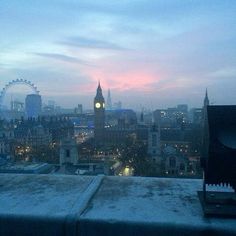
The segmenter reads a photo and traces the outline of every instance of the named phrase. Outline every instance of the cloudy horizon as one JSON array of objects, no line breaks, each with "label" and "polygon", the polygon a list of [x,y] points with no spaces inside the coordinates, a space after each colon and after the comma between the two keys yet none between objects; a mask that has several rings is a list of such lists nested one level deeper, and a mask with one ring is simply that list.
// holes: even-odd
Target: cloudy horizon
[{"label": "cloudy horizon", "polygon": [[58,104],[65,107],[73,107],[80,102],[87,108],[91,108],[98,81],[100,79],[105,99],[110,87],[113,101],[121,100],[125,107],[137,109],[143,107],[154,109],[186,103],[191,107],[201,107],[206,88],[208,88],[210,99],[215,104],[235,104],[236,96],[236,67],[235,22],[236,2],[232,0],[221,1],[217,0],[159,0],[155,1],[137,0],[105,1],[79,0],[51,0],[33,1],[14,0],[0,2],[0,26],[1,30],[0,39],[0,88],[10,81],[19,78],[30,80],[37,86],[44,100],[53,99]]}]

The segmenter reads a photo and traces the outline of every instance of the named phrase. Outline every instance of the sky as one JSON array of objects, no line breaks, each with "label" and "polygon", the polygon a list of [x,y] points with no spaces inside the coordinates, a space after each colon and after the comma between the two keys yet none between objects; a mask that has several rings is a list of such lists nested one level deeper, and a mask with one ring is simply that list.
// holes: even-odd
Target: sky
[{"label": "sky", "polygon": [[[138,109],[145,107],[153,110],[157,108],[173,107],[179,104],[187,103],[191,107],[201,107],[207,87],[211,104],[235,104],[236,98],[236,0],[230,0],[95,0],[0,0],[0,90],[10,81],[20,78],[28,80],[36,85],[45,103],[49,100],[55,100],[57,104],[66,107],[74,107],[81,102],[85,108],[92,108],[94,98],[98,81],[101,82],[104,97],[107,98],[107,91],[110,87],[113,102],[122,101],[123,107]],[[26,93],[23,86],[15,86],[6,93],[17,98],[17,93]]]}]

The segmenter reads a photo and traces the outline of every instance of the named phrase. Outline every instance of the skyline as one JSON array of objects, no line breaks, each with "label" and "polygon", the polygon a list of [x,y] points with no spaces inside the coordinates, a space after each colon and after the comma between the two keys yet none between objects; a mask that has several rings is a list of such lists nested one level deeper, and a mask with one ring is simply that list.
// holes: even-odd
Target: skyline
[{"label": "skyline", "polygon": [[235,41],[236,37],[234,13],[236,12],[236,4],[233,0],[219,1],[184,1],[178,0],[166,1],[162,0],[156,1],[135,0],[125,1],[109,1],[101,0],[96,2],[89,0],[76,1],[72,0],[32,1],[14,0],[9,2],[1,2],[0,15],[0,26],[1,30],[0,39],[0,88],[2,89],[7,82],[20,78],[29,80],[35,83],[44,98],[52,99],[64,107],[72,107],[79,103],[83,103],[86,108],[91,108],[97,85],[99,79],[101,83],[104,97],[107,98],[107,91],[110,87],[113,101],[121,100],[125,107],[139,108],[143,106],[153,109],[160,107],[174,106],[181,103],[187,103],[191,106],[198,107],[202,105],[206,87],[208,88],[209,98],[215,104],[234,104],[236,97],[235,93],[236,85],[235,79],[236,49]]}]

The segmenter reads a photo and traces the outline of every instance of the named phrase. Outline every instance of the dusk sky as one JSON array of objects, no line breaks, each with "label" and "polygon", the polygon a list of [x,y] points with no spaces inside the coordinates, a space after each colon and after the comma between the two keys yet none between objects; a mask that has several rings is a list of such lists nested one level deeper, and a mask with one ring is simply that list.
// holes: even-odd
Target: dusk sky
[{"label": "dusk sky", "polygon": [[0,0],[0,88],[2,89],[6,83],[14,79],[20,78],[29,80],[36,84],[45,102],[49,99],[54,99],[57,104],[66,107],[72,107],[81,102],[85,108],[91,108],[98,81],[101,81],[104,97],[107,98],[107,88],[111,88],[112,101],[122,101],[124,107],[139,109],[146,107],[153,109],[176,105],[182,103],[188,103],[190,107],[202,105],[206,86],[208,89],[210,101],[216,104],[235,104],[236,98],[236,0],[230,0],[95,0]]}]

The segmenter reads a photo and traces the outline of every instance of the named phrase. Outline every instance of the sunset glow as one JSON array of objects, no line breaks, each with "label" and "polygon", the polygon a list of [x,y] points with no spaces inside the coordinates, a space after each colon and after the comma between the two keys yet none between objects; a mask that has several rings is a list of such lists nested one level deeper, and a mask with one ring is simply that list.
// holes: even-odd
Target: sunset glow
[{"label": "sunset glow", "polygon": [[[91,107],[98,80],[101,82],[105,97],[110,87],[115,100],[121,100],[125,106],[131,106],[138,107],[142,104],[149,106],[150,101],[155,101],[157,106],[175,105],[179,102],[189,101],[190,106],[201,106],[205,88],[208,87],[210,97],[219,104],[231,104],[235,102],[236,78],[235,66],[236,62],[235,29],[235,20],[236,4],[234,0],[220,1],[186,1],[179,0],[169,1],[147,1],[143,0],[125,1],[86,0],[78,1],[66,0],[50,1],[33,1],[14,0],[1,2],[0,19],[0,87],[4,87],[7,82],[19,78],[27,79],[35,83],[43,95],[43,99],[53,99],[63,106],[72,107],[82,101],[87,108]],[[129,103],[125,103],[129,95]],[[226,92],[229,96],[223,96]]]}]

